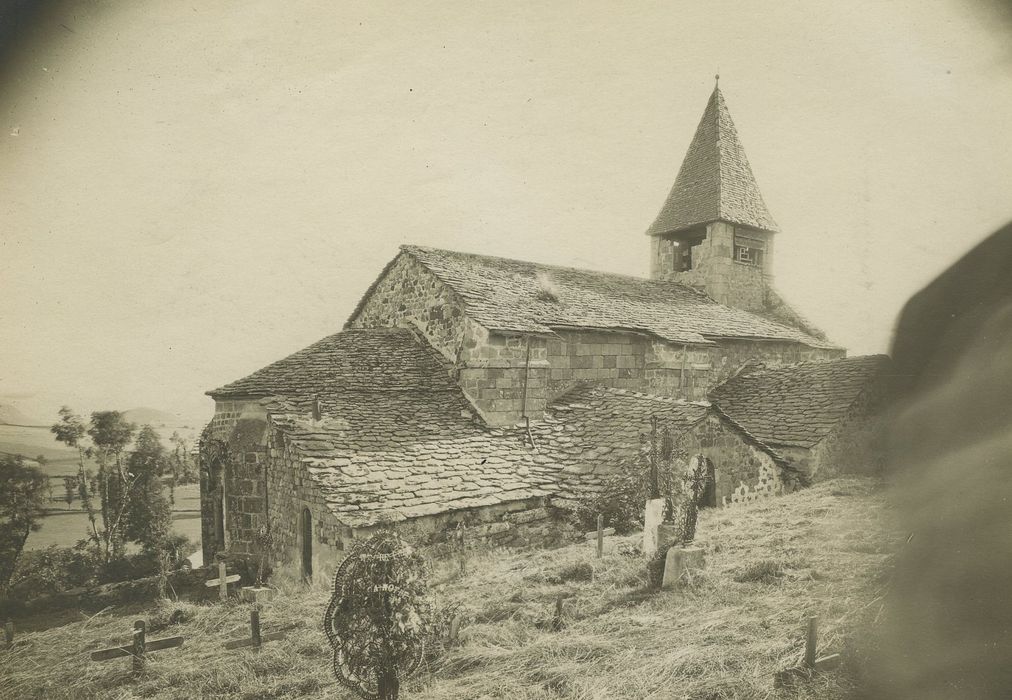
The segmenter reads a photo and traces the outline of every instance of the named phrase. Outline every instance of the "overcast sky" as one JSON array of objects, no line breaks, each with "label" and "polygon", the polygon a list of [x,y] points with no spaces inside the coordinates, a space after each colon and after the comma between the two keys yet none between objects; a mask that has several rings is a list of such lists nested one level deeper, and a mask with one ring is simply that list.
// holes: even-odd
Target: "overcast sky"
[{"label": "overcast sky", "polygon": [[185,2],[71,2],[47,12],[15,43],[0,80],[0,397],[47,421],[64,401],[84,410],[146,405],[201,418],[212,410],[204,393],[340,329],[357,301],[401,243],[412,243],[646,276],[649,226],[663,201],[711,92],[715,71],[767,204],[782,228],[776,250],[777,285],[788,300],[853,354],[886,352],[895,315],[909,295],[1012,215],[1012,53],[996,22],[964,3],[950,2],[532,2]]}]

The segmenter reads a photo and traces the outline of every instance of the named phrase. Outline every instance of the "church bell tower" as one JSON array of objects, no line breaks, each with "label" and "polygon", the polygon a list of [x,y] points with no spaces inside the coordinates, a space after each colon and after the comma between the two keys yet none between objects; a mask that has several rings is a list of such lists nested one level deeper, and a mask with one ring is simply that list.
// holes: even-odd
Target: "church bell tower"
[{"label": "church bell tower", "polygon": [[651,278],[675,281],[702,290],[719,303],[751,311],[762,311],[768,304],[772,286],[772,267],[774,238],[778,228],[762,197],[719,87],[715,86],[669,195],[647,234],[651,237]]}]

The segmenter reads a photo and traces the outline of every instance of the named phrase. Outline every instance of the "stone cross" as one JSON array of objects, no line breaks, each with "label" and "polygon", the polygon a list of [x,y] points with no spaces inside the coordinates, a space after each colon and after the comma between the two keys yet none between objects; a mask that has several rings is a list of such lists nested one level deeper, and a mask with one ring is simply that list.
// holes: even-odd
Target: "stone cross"
[{"label": "stone cross", "polygon": [[228,597],[228,584],[238,582],[241,578],[239,574],[226,575],[226,565],[224,561],[218,563],[219,573],[219,578],[206,581],[205,584],[206,587],[213,587],[218,586],[221,601],[226,601]]}]

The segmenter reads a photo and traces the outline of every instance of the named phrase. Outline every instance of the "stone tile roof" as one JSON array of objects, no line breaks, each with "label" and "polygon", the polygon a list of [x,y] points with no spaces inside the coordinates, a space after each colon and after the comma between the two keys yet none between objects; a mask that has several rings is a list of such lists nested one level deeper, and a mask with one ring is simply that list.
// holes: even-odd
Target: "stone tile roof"
[{"label": "stone tile roof", "polygon": [[778,230],[777,225],[770,213],[760,192],[720,90],[715,88],[698,125],[673,186],[659,214],[646,233],[653,235],[659,235],[718,220],[726,221],[773,232]]},{"label": "stone tile roof", "polygon": [[557,490],[555,476],[560,468],[549,459],[530,450],[514,437],[483,427],[459,392],[451,393],[347,391],[323,400],[321,421],[313,421],[304,402],[265,400],[274,427],[283,433],[286,445],[319,487],[332,513],[348,527],[363,527],[452,511],[547,496]]},{"label": "stone tile roof", "polygon": [[[830,343],[778,322],[741,310],[719,304],[700,292],[676,283],[451,251],[415,246],[402,246],[402,252],[415,258],[460,297],[470,317],[490,330],[550,334],[554,328],[598,328],[642,331],[679,343],[708,344],[715,338],[773,339],[797,342],[813,347],[835,347]],[[547,285],[555,294],[555,300],[545,299],[540,291]],[[349,321],[356,317],[358,308]]]},{"label": "stone tile roof", "polygon": [[643,446],[642,436],[650,432],[650,418],[656,415],[660,426],[669,426],[677,433],[687,429],[705,417],[708,410],[707,405],[620,389],[584,385],[569,392],[550,404],[545,421],[531,426],[531,431],[539,453],[561,467],[559,474],[559,499],[574,499],[591,495],[601,490],[607,475],[615,472],[617,468],[637,459]]},{"label": "stone tile roof", "polygon": [[327,395],[342,391],[360,389],[374,391],[414,389],[428,391],[456,391],[449,364],[429,345],[418,340],[412,331],[405,329],[352,329],[329,336],[283,359],[273,363],[243,378],[206,393],[216,399],[242,397]]},{"label": "stone tile roof", "polygon": [[708,397],[718,408],[760,440],[768,444],[811,447],[817,444],[847,413],[863,393],[888,379],[891,362],[885,354],[853,357],[824,362],[809,362],[783,368],[740,373],[712,390]]}]

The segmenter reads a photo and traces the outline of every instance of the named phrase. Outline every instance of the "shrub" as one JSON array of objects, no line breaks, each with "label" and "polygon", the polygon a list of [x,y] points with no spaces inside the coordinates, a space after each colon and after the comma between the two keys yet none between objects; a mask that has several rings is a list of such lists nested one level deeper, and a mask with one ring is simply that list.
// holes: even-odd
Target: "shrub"
[{"label": "shrub", "polygon": [[62,547],[52,545],[46,549],[28,551],[22,555],[14,572],[10,592],[12,597],[25,599],[64,591],[73,588],[98,583],[101,565],[99,556],[93,549],[85,547]]}]

